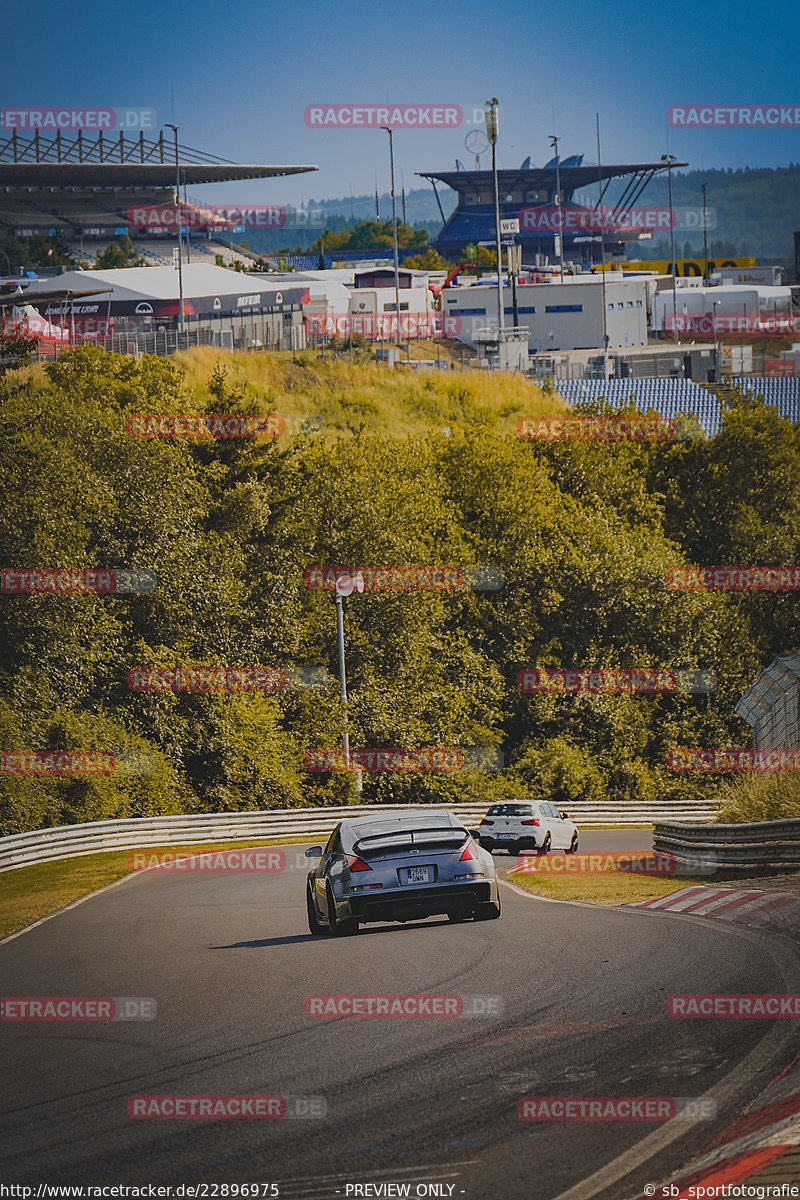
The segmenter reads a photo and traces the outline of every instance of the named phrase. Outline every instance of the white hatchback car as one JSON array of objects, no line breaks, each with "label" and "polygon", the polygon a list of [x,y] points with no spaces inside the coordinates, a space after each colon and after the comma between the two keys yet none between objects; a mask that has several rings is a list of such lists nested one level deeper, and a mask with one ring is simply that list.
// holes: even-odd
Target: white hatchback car
[{"label": "white hatchback car", "polygon": [[491,805],[478,829],[480,846],[490,851],[501,847],[515,855],[524,850],[535,850],[545,853],[552,849],[562,849],[569,853],[576,853],[578,849],[578,829],[565,813],[549,802],[512,802]]}]

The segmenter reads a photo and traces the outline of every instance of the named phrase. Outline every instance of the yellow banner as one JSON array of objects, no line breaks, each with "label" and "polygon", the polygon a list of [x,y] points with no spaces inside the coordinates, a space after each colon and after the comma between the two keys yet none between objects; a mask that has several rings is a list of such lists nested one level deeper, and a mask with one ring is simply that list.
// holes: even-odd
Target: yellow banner
[{"label": "yellow banner", "polygon": [[[673,272],[671,260],[649,260],[640,262],[633,261],[606,263],[604,268],[608,271],[621,269],[651,272],[663,275],[669,275]],[[708,259],[708,274],[723,268],[743,268],[755,266],[755,257],[737,257],[736,258]],[[691,276],[703,278],[705,262],[703,258],[677,260],[677,277]],[[601,272],[603,267],[599,264],[591,268],[593,272]]]}]

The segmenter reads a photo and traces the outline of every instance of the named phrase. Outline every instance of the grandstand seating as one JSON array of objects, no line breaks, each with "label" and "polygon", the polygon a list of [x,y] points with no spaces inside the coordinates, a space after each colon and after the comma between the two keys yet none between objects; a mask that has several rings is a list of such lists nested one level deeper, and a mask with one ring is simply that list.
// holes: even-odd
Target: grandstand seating
[{"label": "grandstand seating", "polygon": [[682,413],[695,415],[701,428],[709,436],[718,433],[720,421],[720,405],[716,397],[706,389],[686,379],[631,378],[627,379],[578,379],[554,381],[554,387],[567,402],[572,404],[605,398],[612,407],[619,408],[628,403],[632,396],[637,409],[642,412],[651,409],[668,420]]},{"label": "grandstand seating", "polygon": [[[554,380],[554,388],[571,405],[604,397],[613,408],[623,407],[632,397],[636,408],[642,412],[651,409],[664,418],[673,418],[680,413],[694,414],[707,436],[714,436],[720,429],[720,405],[716,396],[706,388],[685,379],[626,379],[612,378],[607,380],[599,379]],[[733,386],[763,396],[765,403],[776,406],[781,416],[800,424],[800,377],[778,378],[737,376],[725,381]]]},{"label": "grandstand seating", "polygon": [[765,403],[776,406],[781,416],[795,423],[800,423],[800,377],[756,377],[739,376],[730,378],[729,383],[745,392],[749,391],[762,396]]}]

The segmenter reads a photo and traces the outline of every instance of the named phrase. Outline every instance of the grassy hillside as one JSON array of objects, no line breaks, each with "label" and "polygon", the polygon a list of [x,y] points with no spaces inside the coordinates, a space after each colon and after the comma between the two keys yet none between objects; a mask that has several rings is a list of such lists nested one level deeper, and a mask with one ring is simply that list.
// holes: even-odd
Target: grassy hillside
[{"label": "grassy hillside", "polygon": [[[517,417],[540,413],[557,413],[567,408],[561,397],[516,374],[497,374],[456,366],[453,371],[390,369],[381,364],[320,357],[317,352],[255,354],[244,352],[224,353],[204,346],[175,356],[185,373],[185,386],[200,401],[201,409],[212,409],[212,376],[217,366],[225,371],[225,387],[246,401],[255,400],[264,411],[278,411],[286,420],[288,438],[304,419],[322,417],[325,431],[346,434],[363,427],[369,432],[391,437],[423,434],[457,425],[484,426],[496,433],[513,433]],[[412,349],[413,356],[436,358],[436,347],[428,343]]]}]

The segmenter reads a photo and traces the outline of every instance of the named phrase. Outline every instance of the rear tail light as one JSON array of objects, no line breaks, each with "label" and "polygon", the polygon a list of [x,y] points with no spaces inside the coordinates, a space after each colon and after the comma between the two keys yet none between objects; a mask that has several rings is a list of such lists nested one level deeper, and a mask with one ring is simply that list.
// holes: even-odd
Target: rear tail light
[{"label": "rear tail light", "polygon": [[372,870],[371,866],[359,857],[352,855],[346,855],[345,857],[349,869],[351,873],[355,872],[368,871]]},{"label": "rear tail light", "polygon": [[460,861],[478,860],[478,852],[474,842],[470,840],[465,847],[460,857]]},{"label": "rear tail light", "polygon": [[481,826],[485,825],[489,825],[489,826],[493,825],[493,821],[484,818],[480,823]]},{"label": "rear tail light", "polygon": [[530,819],[523,820],[519,823],[522,825],[529,826],[539,826],[539,818],[532,818]]}]

